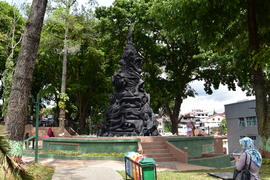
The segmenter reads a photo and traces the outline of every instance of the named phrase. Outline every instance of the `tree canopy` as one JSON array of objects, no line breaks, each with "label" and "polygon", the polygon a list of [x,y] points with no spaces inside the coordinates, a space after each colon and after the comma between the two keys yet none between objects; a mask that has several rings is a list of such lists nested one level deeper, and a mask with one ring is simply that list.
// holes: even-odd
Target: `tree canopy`
[{"label": "tree canopy", "polygon": [[[220,83],[228,83],[230,88],[234,89],[234,75],[227,70],[218,65],[217,59],[209,58],[204,58],[201,54],[205,51],[200,44],[200,34],[197,29],[181,22],[181,24],[177,24],[179,15],[183,21],[188,15],[179,10],[171,11],[173,1],[146,1],[148,2],[133,0],[134,1],[116,0],[112,6],[105,8],[104,7],[96,9],[96,17],[100,20],[99,29],[114,45],[115,52],[119,53],[125,40],[128,20],[134,24],[134,37],[137,48],[144,61],[144,76],[147,88],[151,95],[151,104],[157,114],[161,108],[170,117],[172,124],[172,133],[178,134],[179,113],[183,99],[190,96],[194,96],[196,92],[188,84],[195,80],[205,80],[205,89],[207,93],[212,94],[212,85],[217,89]],[[219,58],[218,61],[225,61],[227,58]],[[107,47],[111,50],[113,48]]]},{"label": "tree canopy", "polygon": [[[269,99],[269,41],[269,15],[268,10],[270,5],[269,1],[241,0],[213,1],[199,0],[194,1],[178,0],[116,0],[111,7],[97,7],[93,13],[94,6],[82,7],[75,6],[67,15],[60,3],[65,1],[61,0],[54,4],[47,13],[44,27],[41,36],[41,42],[33,78],[32,93],[34,98],[38,92],[42,94],[44,101],[55,101],[57,105],[55,109],[56,115],[61,105],[61,83],[62,61],[64,55],[65,19],[69,18],[68,29],[67,49],[68,55],[67,65],[66,92],[67,96],[65,106],[67,115],[68,125],[85,133],[89,133],[89,127],[97,129],[103,119],[103,114],[109,103],[109,94],[113,91],[111,83],[111,77],[119,66],[118,64],[124,47],[129,23],[133,25],[133,37],[135,45],[143,61],[143,75],[146,91],[151,95],[151,105],[155,113],[164,113],[169,116],[172,124],[172,130],[173,134],[178,134],[179,115],[182,103],[185,98],[195,96],[197,92],[188,85],[194,80],[203,80],[206,93],[210,94],[222,84],[226,84],[230,90],[235,90],[236,84],[244,90],[248,90],[248,94],[255,94],[259,124],[260,136],[268,138],[270,130],[269,117],[270,112]],[[6,8],[0,8],[1,19],[0,30],[0,72],[4,70],[4,63],[7,57],[8,42],[5,38],[9,31],[9,22],[8,18],[12,18],[12,6],[0,1]],[[18,29],[16,39],[20,37],[20,29]]]}]

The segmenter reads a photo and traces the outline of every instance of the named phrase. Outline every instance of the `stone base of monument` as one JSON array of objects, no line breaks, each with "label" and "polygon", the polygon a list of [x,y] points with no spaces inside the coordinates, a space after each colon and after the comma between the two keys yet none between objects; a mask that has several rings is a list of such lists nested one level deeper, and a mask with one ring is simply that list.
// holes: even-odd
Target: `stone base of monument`
[{"label": "stone base of monument", "polygon": [[111,132],[104,135],[107,135],[109,137],[124,137],[131,136],[129,137],[136,136],[137,136],[137,133],[135,132],[119,131],[114,131],[116,132]]},{"label": "stone base of monument", "polygon": [[[187,163],[195,165],[211,167],[216,168],[222,168],[234,166],[231,164],[229,156],[225,154],[215,154],[211,148],[204,148],[210,146],[215,143],[215,138],[211,136],[205,137],[183,137],[175,136],[177,137],[167,136],[152,136],[114,137],[86,137],[74,136],[69,138],[65,137],[44,138],[42,139],[43,143],[42,150],[47,151],[70,151],[82,153],[124,153],[132,151],[139,152],[143,154],[144,156],[153,158],[158,162],[176,162]],[[211,155],[205,156],[208,150]]]}]

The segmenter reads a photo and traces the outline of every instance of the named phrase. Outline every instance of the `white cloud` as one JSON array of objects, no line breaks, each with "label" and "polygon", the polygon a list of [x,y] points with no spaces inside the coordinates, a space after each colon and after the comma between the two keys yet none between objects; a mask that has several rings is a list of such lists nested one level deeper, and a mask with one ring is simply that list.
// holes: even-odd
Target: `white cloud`
[{"label": "white cloud", "polygon": [[221,85],[218,90],[214,90],[212,95],[207,95],[204,91],[203,81],[196,81],[190,84],[197,92],[199,94],[194,98],[190,97],[184,100],[181,107],[181,113],[187,113],[191,111],[193,109],[200,109],[205,110],[211,113],[215,110],[217,112],[224,112],[224,105],[227,104],[233,103],[239,101],[249,99],[255,99],[255,97],[253,96],[246,96],[246,92],[244,92],[238,87],[237,86],[236,91],[229,91],[227,87],[228,86]]},{"label": "white cloud", "polygon": [[97,1],[100,7],[101,6],[108,6],[113,5],[111,4],[115,1],[113,0],[97,0]]}]

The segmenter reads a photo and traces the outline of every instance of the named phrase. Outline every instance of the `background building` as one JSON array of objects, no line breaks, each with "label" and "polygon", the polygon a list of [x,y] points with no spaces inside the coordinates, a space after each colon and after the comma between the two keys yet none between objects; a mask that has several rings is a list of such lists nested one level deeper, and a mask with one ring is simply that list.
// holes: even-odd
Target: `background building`
[{"label": "background building", "polygon": [[189,114],[191,115],[195,117],[195,118],[199,118],[201,120],[207,119],[208,117],[208,115],[209,113],[201,109],[193,109],[191,113]]},{"label": "background building", "polygon": [[238,102],[234,103],[225,105],[225,113],[227,121],[228,133],[227,135],[228,139],[228,143],[229,153],[237,153],[241,151],[241,148],[239,143],[239,139],[246,136],[251,138],[252,139],[256,142],[258,138],[257,121],[255,109],[256,109],[256,105],[255,100],[250,100],[246,101]]},{"label": "background building", "polygon": [[209,134],[210,133],[214,131],[217,131],[220,126],[221,122],[225,119],[225,113],[218,113],[214,112],[213,115],[208,116],[206,119],[202,119],[203,126],[205,130],[205,132]]}]

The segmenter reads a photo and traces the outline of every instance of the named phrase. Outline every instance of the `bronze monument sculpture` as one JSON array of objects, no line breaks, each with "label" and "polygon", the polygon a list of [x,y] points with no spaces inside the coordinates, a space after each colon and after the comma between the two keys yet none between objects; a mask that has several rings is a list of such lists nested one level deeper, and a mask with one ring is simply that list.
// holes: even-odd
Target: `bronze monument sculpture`
[{"label": "bronze monument sculpture", "polygon": [[144,90],[144,82],[141,78],[141,66],[142,60],[139,56],[133,44],[132,39],[132,34],[131,27],[129,27],[129,31],[127,37],[127,44],[122,55],[122,57],[119,63],[120,67],[119,71],[113,75],[112,80],[113,84],[115,88],[115,93],[110,96],[111,107],[107,110],[104,125],[99,135],[102,136],[155,136],[159,135],[157,129],[158,123],[156,120],[152,110],[150,106],[150,96]]}]

